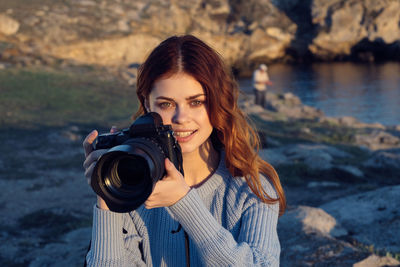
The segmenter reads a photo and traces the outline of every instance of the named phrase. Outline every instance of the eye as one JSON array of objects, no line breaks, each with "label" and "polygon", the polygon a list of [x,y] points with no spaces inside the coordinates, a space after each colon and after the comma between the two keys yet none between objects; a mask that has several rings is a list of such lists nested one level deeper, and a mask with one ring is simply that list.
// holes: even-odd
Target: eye
[{"label": "eye", "polygon": [[196,107],[200,106],[204,104],[204,101],[200,100],[195,99],[197,100],[192,100],[190,103],[190,104],[192,107]]},{"label": "eye", "polygon": [[161,109],[167,109],[173,107],[173,104],[170,102],[159,102],[161,103],[157,103],[157,106]]}]

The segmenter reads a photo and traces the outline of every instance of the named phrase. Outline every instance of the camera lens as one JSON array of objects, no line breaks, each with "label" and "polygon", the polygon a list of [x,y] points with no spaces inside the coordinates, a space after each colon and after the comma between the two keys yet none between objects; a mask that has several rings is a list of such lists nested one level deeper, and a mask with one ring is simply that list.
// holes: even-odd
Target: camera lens
[{"label": "camera lens", "polygon": [[99,159],[96,165],[91,183],[93,188],[106,202],[110,210],[118,212],[126,212],[131,211],[143,204],[151,193],[156,182],[164,176],[165,171],[164,162],[165,156],[162,150],[157,143],[150,139],[144,138],[133,138],[118,146],[112,148]]},{"label": "camera lens", "polygon": [[141,157],[133,155],[123,155],[112,161],[110,171],[108,176],[112,182],[111,183],[121,187],[123,186],[127,188],[131,188],[135,187],[140,186],[149,175],[147,164],[145,159]]}]

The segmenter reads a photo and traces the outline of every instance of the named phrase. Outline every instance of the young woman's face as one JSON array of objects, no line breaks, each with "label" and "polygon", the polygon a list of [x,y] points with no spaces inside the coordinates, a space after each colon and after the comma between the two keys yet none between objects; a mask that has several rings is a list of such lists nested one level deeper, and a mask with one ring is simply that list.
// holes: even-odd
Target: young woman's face
[{"label": "young woman's face", "polygon": [[148,110],[159,113],[161,115],[164,124],[171,124],[176,138],[180,145],[182,150],[182,154],[197,152],[205,142],[209,140],[213,128],[210,122],[206,105],[206,96],[200,83],[190,75],[184,73],[180,73],[167,78],[161,79],[156,81],[148,98]]}]

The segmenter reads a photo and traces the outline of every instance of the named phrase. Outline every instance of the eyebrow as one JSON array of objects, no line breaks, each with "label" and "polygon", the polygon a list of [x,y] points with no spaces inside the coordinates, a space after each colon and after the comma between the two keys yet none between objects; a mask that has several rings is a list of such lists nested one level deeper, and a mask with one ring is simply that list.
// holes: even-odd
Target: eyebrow
[{"label": "eyebrow", "polygon": [[[195,94],[197,95],[190,96],[184,99],[189,100],[195,99],[201,96],[205,96],[205,94]],[[160,96],[155,98],[158,100],[161,99],[172,101],[174,101],[174,99],[163,96]]]}]

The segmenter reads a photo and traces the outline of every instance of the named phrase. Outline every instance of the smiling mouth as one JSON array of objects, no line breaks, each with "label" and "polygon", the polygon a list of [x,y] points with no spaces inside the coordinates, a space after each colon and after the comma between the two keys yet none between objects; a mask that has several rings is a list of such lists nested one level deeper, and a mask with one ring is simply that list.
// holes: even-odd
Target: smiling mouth
[{"label": "smiling mouth", "polygon": [[174,136],[176,137],[180,137],[182,138],[187,137],[191,135],[197,131],[198,130],[193,130],[195,131],[184,131],[174,132]]}]

